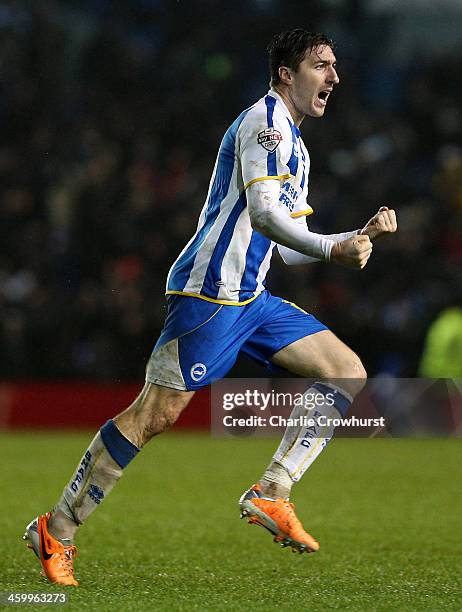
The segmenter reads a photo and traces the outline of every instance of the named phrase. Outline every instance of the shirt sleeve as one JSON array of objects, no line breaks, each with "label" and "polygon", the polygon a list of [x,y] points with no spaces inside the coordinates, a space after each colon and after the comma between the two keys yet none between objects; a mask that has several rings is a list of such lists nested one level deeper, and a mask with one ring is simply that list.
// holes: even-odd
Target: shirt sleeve
[{"label": "shirt sleeve", "polygon": [[285,206],[279,202],[278,197],[280,186],[275,180],[267,179],[251,184],[246,193],[249,216],[253,228],[277,244],[283,245],[298,252],[321,260],[330,261],[330,254],[334,241],[322,235],[310,232],[304,219],[294,219],[290,217]]},{"label": "shirt sleeve", "polygon": [[290,125],[285,118],[280,119],[274,112],[273,98],[268,95],[267,112],[263,111],[259,108],[255,108],[250,111],[240,126],[238,144],[238,153],[240,160],[244,190],[256,182],[269,179],[285,180],[291,175],[287,163],[292,153],[292,137]]},{"label": "shirt sleeve", "polygon": [[[322,261],[322,258],[309,256],[282,245],[278,244],[278,251],[284,262],[288,265],[296,265],[312,263]],[[337,242],[341,242],[360,234],[360,229],[338,234],[323,235],[324,238]]]}]

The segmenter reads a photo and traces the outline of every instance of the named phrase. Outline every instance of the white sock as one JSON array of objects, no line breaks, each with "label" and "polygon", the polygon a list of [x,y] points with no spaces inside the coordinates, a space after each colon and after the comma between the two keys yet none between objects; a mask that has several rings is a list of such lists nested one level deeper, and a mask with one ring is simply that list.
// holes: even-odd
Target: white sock
[{"label": "white sock", "polygon": [[122,475],[124,467],[135,457],[139,450],[118,430],[114,422],[110,419],[96,435],[90,444],[78,466],[75,475],[69,482],[64,489],[62,496],[56,505],[55,510],[60,510],[77,524],[81,524],[100,504],[111,490]]},{"label": "white sock", "polygon": [[[320,416],[331,419],[346,415],[352,401],[351,396],[330,383],[324,383],[316,382],[304,394],[302,400],[295,405],[289,418],[294,420],[294,424],[287,427],[282,440],[273,458],[273,462],[282,465],[285,469],[292,482],[297,482],[319,455],[333,436],[334,426],[329,423],[324,425],[321,418],[321,425],[317,422]],[[281,486],[287,486],[287,479],[283,474],[280,481]],[[308,425],[302,423],[309,419],[313,419],[314,425]]]}]

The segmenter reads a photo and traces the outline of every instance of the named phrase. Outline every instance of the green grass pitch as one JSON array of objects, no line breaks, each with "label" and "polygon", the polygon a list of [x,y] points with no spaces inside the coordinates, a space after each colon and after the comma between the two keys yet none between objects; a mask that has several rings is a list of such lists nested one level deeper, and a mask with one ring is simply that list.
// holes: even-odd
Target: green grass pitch
[{"label": "green grass pitch", "polygon": [[[296,611],[353,610],[368,611],[461,610],[462,510],[460,471],[461,440],[335,439],[294,489],[293,498],[300,518],[322,545],[319,554],[297,555],[274,544],[268,532],[238,519],[237,500],[243,489],[257,479],[275,450],[276,439],[214,439],[204,434],[165,434],[149,444],[126,471],[118,486],[77,535],[79,553],[75,565],[80,587],[67,589],[70,599],[65,610],[287,610]],[[20,592],[62,592],[64,588],[50,585],[40,577],[37,559],[21,540],[25,524],[37,514],[52,507],[92,435],[61,433],[0,435],[3,461],[0,496],[2,507],[2,554],[0,558],[0,590]],[[57,608],[40,605],[40,610]]]}]

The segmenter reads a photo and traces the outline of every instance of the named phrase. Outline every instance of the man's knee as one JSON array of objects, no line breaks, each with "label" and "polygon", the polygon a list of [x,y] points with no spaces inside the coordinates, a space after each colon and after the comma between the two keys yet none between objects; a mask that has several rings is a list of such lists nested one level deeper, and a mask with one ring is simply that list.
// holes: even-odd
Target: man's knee
[{"label": "man's knee", "polygon": [[153,437],[169,429],[176,421],[191,399],[193,392],[179,391],[147,383],[132,405],[114,419],[121,432],[140,448]]},{"label": "man's knee", "polygon": [[361,391],[365,384],[367,379],[367,373],[359,357],[350,349],[343,345],[335,352],[331,359],[328,353],[323,359],[318,361],[314,370],[313,374],[324,380],[328,380],[354,397]]},{"label": "man's knee", "polygon": [[365,368],[358,356],[355,355],[351,367],[350,375],[353,382],[354,388],[354,395],[358,394],[364,387],[367,381],[367,373]]},{"label": "man's knee", "polygon": [[367,379],[367,373],[359,357],[351,350],[350,353],[340,362],[331,365],[330,370],[329,378],[336,380],[338,379],[338,385],[345,388],[351,395],[355,396],[362,390],[366,383]]},{"label": "man's knee", "polygon": [[364,387],[364,385],[367,379],[367,373],[359,357],[355,353],[353,357],[347,368],[348,378],[357,379],[362,382]]}]

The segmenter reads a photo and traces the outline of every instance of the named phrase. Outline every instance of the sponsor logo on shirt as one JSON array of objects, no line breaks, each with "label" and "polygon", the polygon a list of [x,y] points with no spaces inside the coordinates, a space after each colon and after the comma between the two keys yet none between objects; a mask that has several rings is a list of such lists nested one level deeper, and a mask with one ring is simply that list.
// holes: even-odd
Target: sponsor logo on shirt
[{"label": "sponsor logo on shirt", "polygon": [[295,204],[299,196],[298,192],[288,180],[282,185],[279,200],[281,202],[287,207],[290,212],[293,212]]}]

